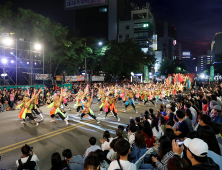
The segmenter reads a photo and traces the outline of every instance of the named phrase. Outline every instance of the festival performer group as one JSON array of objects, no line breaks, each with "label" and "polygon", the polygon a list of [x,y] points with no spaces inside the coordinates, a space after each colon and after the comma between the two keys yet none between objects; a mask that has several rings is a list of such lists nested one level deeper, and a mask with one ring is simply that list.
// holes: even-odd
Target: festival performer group
[{"label": "festival performer group", "polygon": [[[151,103],[156,107],[156,103],[159,101],[164,103],[164,101],[167,102],[169,98],[173,98],[180,91],[182,92],[184,88],[185,82],[190,86],[190,84],[187,77],[182,77],[181,75],[177,75],[177,81],[175,77],[172,85],[172,77],[167,78],[164,83],[156,83],[158,84],[150,83],[137,85],[133,84],[129,85],[120,85],[116,84],[115,86],[99,86],[95,84],[91,90],[88,84],[84,89],[80,88],[78,92],[73,95],[74,99],[74,104],[73,108],[76,109],[76,117],[79,116],[81,121],[88,116],[100,123],[100,119],[97,117],[92,108],[93,98],[96,97],[98,101],[98,106],[99,112],[98,116],[102,117],[103,111],[105,120],[108,114],[112,114],[119,122],[120,120],[116,104],[120,102],[125,106],[125,112],[127,112],[127,108],[131,105],[135,112],[135,113],[139,113],[136,108],[136,104],[141,104],[144,106]],[[64,108],[64,105],[68,107],[69,111],[71,111],[68,101],[70,95],[67,88],[62,89],[56,93],[52,95],[46,94],[47,101],[45,102],[49,105],[47,107],[51,109],[48,115],[51,117],[50,123],[55,123],[55,118],[59,117],[64,121],[66,125],[69,125],[69,118]],[[23,101],[20,105],[16,106],[22,110],[19,113],[19,118],[23,120],[22,123],[25,124],[26,122],[26,117],[28,117],[35,122],[36,126],[39,126],[39,123],[44,120],[38,105],[38,98],[40,93],[43,89],[35,90],[31,95],[27,88],[27,93],[23,99]],[[40,122],[38,122],[36,116],[40,116]],[[73,119],[75,120],[75,116]]]}]

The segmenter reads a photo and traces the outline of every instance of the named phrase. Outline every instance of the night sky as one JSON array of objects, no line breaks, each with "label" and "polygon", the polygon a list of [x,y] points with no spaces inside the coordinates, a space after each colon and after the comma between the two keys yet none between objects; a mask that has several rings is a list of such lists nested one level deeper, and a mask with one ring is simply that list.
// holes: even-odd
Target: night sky
[{"label": "night sky", "polygon": [[[150,0],[148,1],[151,5],[151,10],[154,15],[156,19],[160,19],[164,21],[168,21],[173,23],[177,30],[178,39],[182,44],[182,51],[191,51],[191,55],[194,56],[202,55],[206,54],[206,51],[210,49],[210,44],[216,32],[222,32],[222,0]],[[64,1],[62,0],[9,0],[14,3],[14,8],[18,6],[27,9],[32,9],[34,12],[39,13],[47,17],[51,18],[51,20],[62,23],[65,26],[69,26],[73,24],[73,11],[64,11]],[[148,0],[134,0],[135,3],[139,5],[144,5]],[[0,0],[0,4],[4,3],[7,0]]]}]

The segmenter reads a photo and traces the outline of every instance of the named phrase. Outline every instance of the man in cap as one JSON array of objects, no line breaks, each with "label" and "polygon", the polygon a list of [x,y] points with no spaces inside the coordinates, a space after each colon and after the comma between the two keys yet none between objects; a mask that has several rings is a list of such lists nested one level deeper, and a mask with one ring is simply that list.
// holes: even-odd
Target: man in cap
[{"label": "man in cap", "polygon": [[222,122],[221,107],[222,106],[216,105],[212,108],[210,109],[213,109],[213,114],[214,112],[212,121],[214,121],[218,123],[219,124],[221,124]]},{"label": "man in cap", "polygon": [[[187,138],[184,140],[184,144],[186,147],[186,153],[187,157],[191,162],[192,166],[192,170],[218,170],[220,169],[219,165],[214,162],[213,159],[207,156],[208,154],[208,145],[202,139],[196,138],[193,139]],[[174,139],[172,143],[173,150],[175,155],[179,155],[182,153],[183,147],[179,147],[177,141],[176,143]]]}]

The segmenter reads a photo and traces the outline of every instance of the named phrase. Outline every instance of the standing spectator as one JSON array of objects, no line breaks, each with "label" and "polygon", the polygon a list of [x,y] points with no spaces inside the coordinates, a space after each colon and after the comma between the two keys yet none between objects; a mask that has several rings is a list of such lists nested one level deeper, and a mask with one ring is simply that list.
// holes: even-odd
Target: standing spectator
[{"label": "standing spectator", "polygon": [[192,122],[191,123],[192,119],[192,115],[190,110],[188,108],[185,112],[185,121],[187,124],[189,128],[190,132],[194,130],[193,129]]},{"label": "standing spectator", "polygon": [[188,108],[191,112],[192,116],[192,124],[195,125],[196,124],[197,114],[196,110],[192,107],[191,106],[191,105],[188,101],[186,104],[185,102],[184,108],[186,111]]},{"label": "standing spectator", "polygon": [[15,94],[13,88],[10,92],[10,97],[9,95],[10,99],[10,106],[12,110],[14,106],[14,104]]},{"label": "standing spectator", "polygon": [[92,147],[90,147],[86,150],[85,157],[86,158],[90,152],[92,152],[98,149],[102,149],[97,145],[96,144],[96,138],[95,137],[91,137],[89,140],[89,142],[91,146]]},{"label": "standing spectator", "polygon": [[5,110],[3,105],[1,101],[0,102],[0,112],[4,112]]},{"label": "standing spectator", "polygon": [[114,161],[112,161],[110,165],[108,170],[122,169],[123,170],[136,170],[136,165],[128,161],[128,156],[130,152],[130,146],[129,142],[122,138],[123,139],[120,139],[116,142],[115,147],[116,150],[118,155],[118,159]]},{"label": "standing spectator", "polygon": [[169,115],[167,116],[169,116],[168,123],[167,124],[171,126],[175,125],[174,124],[174,122],[173,118],[175,114],[174,115],[175,109],[174,107],[170,107],[169,111]]},{"label": "standing spectator", "polygon": [[207,113],[208,105],[207,106],[207,101],[208,100],[204,99],[202,101],[202,113],[205,114]]},{"label": "standing spectator", "polygon": [[65,149],[62,154],[65,159],[66,160],[68,165],[70,169],[71,170],[78,170],[76,169],[80,170],[84,170],[84,160],[81,155],[73,156],[72,157],[72,153],[70,149]]},{"label": "standing spectator", "polygon": [[194,130],[197,131],[200,126],[204,126],[208,125],[211,121],[211,119],[209,115],[205,114],[201,114],[199,120],[198,124],[195,126]]}]

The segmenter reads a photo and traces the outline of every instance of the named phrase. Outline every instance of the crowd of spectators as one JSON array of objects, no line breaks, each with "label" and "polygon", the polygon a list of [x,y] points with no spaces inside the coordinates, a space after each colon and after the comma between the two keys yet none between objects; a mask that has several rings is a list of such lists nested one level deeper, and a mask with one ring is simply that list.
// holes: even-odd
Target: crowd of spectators
[{"label": "crowd of spectators", "polygon": [[[77,169],[92,170],[134,170],[138,169],[179,170],[198,170],[202,169],[211,170],[222,170],[222,119],[221,110],[222,104],[221,100],[222,92],[222,84],[215,86],[215,85],[196,91],[193,88],[190,93],[186,94],[179,93],[171,104],[161,105],[159,110],[150,109],[134,119],[130,118],[129,123],[126,128],[122,126],[117,127],[115,136],[111,136],[109,131],[105,131],[103,135],[103,139],[98,140],[94,137],[89,137],[89,146],[83,156],[79,155],[73,156],[72,151],[68,149],[64,150],[62,156],[66,159],[62,160],[59,153],[53,153],[51,159],[52,170],[70,169],[73,170]],[[22,162],[26,161],[30,155],[25,151],[23,146],[22,150],[23,155]],[[144,159],[138,166],[138,161],[152,147],[152,153],[145,155]],[[37,156],[32,156],[31,160],[38,162]]]}]

